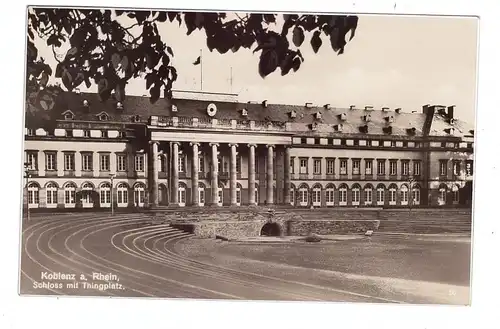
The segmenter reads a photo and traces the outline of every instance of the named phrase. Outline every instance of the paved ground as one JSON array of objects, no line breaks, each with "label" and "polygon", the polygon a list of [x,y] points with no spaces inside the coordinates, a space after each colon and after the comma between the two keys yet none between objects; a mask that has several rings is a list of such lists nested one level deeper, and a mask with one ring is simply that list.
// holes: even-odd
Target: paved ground
[{"label": "paved ground", "polygon": [[149,220],[142,214],[115,215],[112,219],[108,214],[80,214],[76,215],[38,215],[23,231],[21,261],[22,266],[20,288],[22,294],[192,298],[215,299],[295,300],[469,304],[469,290],[470,239],[450,237],[378,237],[355,239],[341,239],[314,244],[302,242],[267,243],[224,242],[198,238],[175,230],[166,225],[150,225]]}]

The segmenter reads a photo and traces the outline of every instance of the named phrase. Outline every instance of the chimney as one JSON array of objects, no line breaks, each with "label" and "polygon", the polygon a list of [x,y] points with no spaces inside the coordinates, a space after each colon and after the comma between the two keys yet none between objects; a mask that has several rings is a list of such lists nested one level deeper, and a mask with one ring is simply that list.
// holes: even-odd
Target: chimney
[{"label": "chimney", "polygon": [[267,107],[267,100],[263,100],[265,101],[262,101],[262,105],[263,107]]},{"label": "chimney", "polygon": [[312,107],[312,103],[308,102],[306,102],[305,105],[306,108],[311,108]]},{"label": "chimney", "polygon": [[387,112],[389,111],[389,107],[382,107],[382,111]]},{"label": "chimney", "polygon": [[355,110],[356,106],[354,105],[350,105],[350,110]]},{"label": "chimney", "polygon": [[454,111],[455,105],[451,105],[453,106],[448,106],[448,119],[454,119]]},{"label": "chimney", "polygon": [[399,114],[401,113],[401,108],[396,108],[395,111],[398,115]]},{"label": "chimney", "polygon": [[425,114],[427,114],[428,110],[430,106],[430,104],[425,104],[427,105],[423,105],[422,109],[422,113]]},{"label": "chimney", "polygon": [[365,111],[372,111],[373,110],[373,106],[365,106]]},{"label": "chimney", "polygon": [[324,108],[330,110],[331,109],[331,105],[330,104],[326,104],[325,103]]}]

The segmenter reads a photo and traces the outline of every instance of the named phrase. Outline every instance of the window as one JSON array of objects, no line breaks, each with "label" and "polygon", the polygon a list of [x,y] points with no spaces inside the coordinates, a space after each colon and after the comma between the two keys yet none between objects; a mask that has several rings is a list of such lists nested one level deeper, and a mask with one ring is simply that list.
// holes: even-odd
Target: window
[{"label": "window", "polygon": [[354,187],[352,190],[352,205],[359,205],[360,203],[360,188],[358,187]]},{"label": "window", "polygon": [[308,188],[304,186],[300,187],[298,192],[299,194],[298,200],[300,206],[307,206],[308,202]]},{"label": "window", "polygon": [[340,174],[343,175],[347,175],[347,159],[341,159],[340,162]]},{"label": "window", "polygon": [[223,187],[219,185],[218,190],[218,205],[221,206],[223,205]]},{"label": "window", "polygon": [[400,190],[401,196],[401,205],[408,205],[408,187],[405,185],[403,185]]},{"label": "window", "polygon": [[57,169],[56,162],[56,153],[47,153],[45,154],[46,160],[46,170],[50,171],[54,171]]},{"label": "window", "polygon": [[237,173],[241,173],[241,156],[237,156],[236,159],[236,171]]},{"label": "window", "polygon": [[258,204],[260,203],[259,194],[259,189],[257,185],[254,190],[255,190],[255,204],[259,205]]},{"label": "window", "polygon": [[107,138],[108,136],[108,131],[104,130],[101,130],[101,137],[103,138]]},{"label": "window", "polygon": [[183,173],[181,172],[185,172],[185,154],[180,153],[178,157],[178,172]]},{"label": "window", "polygon": [[313,189],[312,194],[312,202],[313,206],[321,206],[321,187],[317,186],[316,185]]},{"label": "window", "polygon": [[68,137],[73,137],[73,131],[71,130],[65,130],[65,136]]},{"label": "window", "polygon": [[[223,163],[223,171],[224,173],[228,173],[229,171],[229,162],[224,158],[223,157],[224,162]],[[267,165],[266,168],[267,170]]]},{"label": "window", "polygon": [[472,176],[473,174],[473,162],[471,160],[467,160],[469,161],[466,161],[466,175],[468,176]]},{"label": "window", "polygon": [[134,168],[136,172],[143,172],[144,170],[144,155],[142,154],[137,154],[135,157],[135,164]]},{"label": "window", "polygon": [[339,204],[340,206],[347,205],[347,187],[345,186],[341,186],[339,189]]},{"label": "window", "polygon": [[117,187],[117,206],[120,207],[127,207],[128,205],[128,186],[124,183],[120,183]]},{"label": "window", "polygon": [[402,162],[401,174],[404,176],[410,175],[409,174],[409,161],[405,160],[403,161]]},{"label": "window", "polygon": [[74,153],[65,153],[64,156],[64,170],[67,171],[74,171],[75,169],[75,157]]},{"label": "window", "polygon": [[327,159],[327,174],[329,175],[333,175],[335,172],[335,160],[333,159]]},{"label": "window", "polygon": [[377,160],[377,174],[380,175],[385,175],[385,160]]},{"label": "window", "polygon": [[383,187],[378,187],[377,190],[377,205],[383,205],[384,203],[384,192],[385,192]]},{"label": "window", "polygon": [[200,183],[198,185],[198,198],[199,206],[204,206],[205,202],[205,185]]},{"label": "window", "polygon": [[35,152],[27,152],[26,158],[27,168],[27,169],[32,170],[37,170],[37,164],[38,160],[37,153]]},{"label": "window", "polygon": [[454,204],[458,204],[460,200],[459,189],[460,188],[456,185],[454,185],[452,189],[453,201]]},{"label": "window", "polygon": [[120,139],[126,138],[126,132],[124,131],[119,131],[119,136],[117,137],[122,138]]},{"label": "window", "polygon": [[372,187],[366,187],[364,190],[364,204],[367,205],[371,205],[372,203]]},{"label": "window", "polygon": [[94,190],[93,185],[90,183],[84,183],[82,186],[82,199],[81,197],[82,207],[85,208],[91,208],[93,205],[93,201],[91,192]]},{"label": "window", "polygon": [[441,205],[442,205],[446,204],[446,188],[442,187],[439,189],[438,204]]},{"label": "window", "polygon": [[90,130],[84,130],[83,132],[83,136],[86,138],[90,138],[91,136]]},{"label": "window", "polygon": [[373,161],[371,160],[365,160],[365,175],[372,175],[373,171],[372,169]]},{"label": "window", "polygon": [[203,154],[200,154],[198,160],[199,164],[198,162],[198,168],[199,172],[205,172],[205,159]]},{"label": "window", "polygon": [[158,157],[158,172],[166,172],[166,160],[164,155],[162,154],[161,153]]},{"label": "window", "polygon": [[326,205],[329,206],[333,206],[334,204],[334,188],[331,186],[330,186],[326,188],[326,192],[325,194],[326,200]]},{"label": "window", "polygon": [[92,171],[93,169],[93,155],[90,153],[82,153],[82,171]]},{"label": "window", "polygon": [[352,160],[352,174],[355,175],[359,175],[360,173],[360,160],[356,159]]},{"label": "window", "polygon": [[238,184],[236,190],[236,203],[239,207],[241,204],[241,185]]},{"label": "window", "polygon": [[110,155],[108,154],[100,154],[100,171],[109,171],[110,169]]},{"label": "window", "polygon": [[49,183],[46,187],[46,199],[47,207],[49,208],[53,208],[57,206],[58,200],[58,195],[57,191],[58,189],[56,184],[54,183]]},{"label": "window", "polygon": [[461,168],[460,161],[454,161],[453,164],[453,175],[456,176],[460,176],[460,175]]},{"label": "window", "polygon": [[321,173],[321,159],[314,159],[313,167],[314,171],[313,173],[316,175],[322,174]]},{"label": "window", "polygon": [[294,167],[295,159],[296,158],[292,157],[290,159],[290,166],[289,170],[291,174],[294,174]]},{"label": "window", "polygon": [[412,203],[415,205],[419,205],[420,203],[420,188],[417,186],[412,189]]},{"label": "window", "polygon": [[134,203],[136,207],[142,207],[144,206],[145,198],[145,185],[141,183],[139,183],[134,186]]},{"label": "window", "polygon": [[109,183],[105,183],[101,185],[100,190],[100,206],[103,207],[109,207],[111,203],[111,186]]},{"label": "window", "polygon": [[124,154],[118,154],[117,157],[117,171],[118,171],[122,172],[127,171],[127,156]]},{"label": "window", "polygon": [[37,208],[39,204],[39,185],[33,182],[28,185],[28,207],[31,208]]},{"label": "window", "polygon": [[389,205],[396,205],[396,187],[390,187],[389,190]]},{"label": "window", "polygon": [[446,176],[447,174],[447,160],[440,160],[439,163],[439,170],[440,176]]},{"label": "window", "polygon": [[416,176],[420,176],[421,174],[421,161],[414,161],[413,166],[413,175]]},{"label": "window", "polygon": [[395,160],[391,160],[390,163],[390,175],[396,175],[397,173],[397,161]]},{"label": "window", "polygon": [[295,203],[295,187],[292,185],[290,188],[290,204],[293,206]]},{"label": "window", "polygon": [[30,136],[35,136],[35,130],[32,128],[27,128],[27,135]]},{"label": "window", "polygon": [[308,168],[307,164],[308,160],[304,158],[301,158],[300,161],[300,174],[307,174],[308,170],[307,172],[307,166]]}]

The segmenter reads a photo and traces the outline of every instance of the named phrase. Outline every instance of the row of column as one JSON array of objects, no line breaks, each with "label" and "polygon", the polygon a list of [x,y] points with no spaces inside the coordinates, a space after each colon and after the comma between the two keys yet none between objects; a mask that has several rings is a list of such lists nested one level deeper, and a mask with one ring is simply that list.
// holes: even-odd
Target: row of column
[{"label": "row of column", "polygon": [[[179,170],[178,166],[179,146],[180,142],[171,142],[171,157],[172,164],[171,187],[171,204],[175,205],[179,203],[177,190],[179,182]],[[212,160],[211,173],[211,206],[218,206],[218,175],[219,169],[218,167],[219,143],[210,143]],[[256,205],[255,190],[256,173],[255,166],[256,152],[257,144],[248,144],[249,149],[248,166],[248,195],[249,205]],[[266,198],[268,206],[274,204],[273,188],[274,174],[274,166],[273,162],[274,152],[274,145],[266,145],[267,149]],[[191,180],[192,184],[192,204],[196,207],[199,203],[199,194],[194,192],[198,190],[199,179],[198,177],[199,167],[199,161],[198,157],[200,144],[195,142],[191,142],[192,152],[192,176]],[[229,144],[230,148],[230,195],[231,205],[237,205],[237,172],[236,168],[237,150],[238,144]],[[158,141],[152,141],[152,150],[151,154],[152,160],[152,188],[151,192],[152,200],[152,206],[155,207],[159,205],[158,190],[158,161],[154,161],[158,158]],[[284,204],[290,204],[290,151],[289,147],[285,147],[284,168]]]}]

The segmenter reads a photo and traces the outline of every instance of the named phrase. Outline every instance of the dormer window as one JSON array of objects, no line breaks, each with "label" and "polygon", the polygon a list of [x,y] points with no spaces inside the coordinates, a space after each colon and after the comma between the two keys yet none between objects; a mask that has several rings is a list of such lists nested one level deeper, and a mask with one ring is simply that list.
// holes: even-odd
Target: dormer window
[{"label": "dormer window", "polygon": [[109,115],[105,112],[102,112],[97,115],[97,116],[100,121],[107,121],[109,119]]},{"label": "dormer window", "polygon": [[263,107],[267,107],[267,100],[263,100],[265,101],[262,101],[262,105]]},{"label": "dormer window", "polygon": [[368,129],[368,125],[364,125],[360,127],[360,132],[363,133],[368,133],[369,127]]},{"label": "dormer window", "polygon": [[453,125],[455,124],[455,119],[454,118],[450,118],[449,121],[450,124]]},{"label": "dormer window", "polygon": [[331,105],[329,104],[325,104],[324,107],[325,109],[330,110],[331,109]]},{"label": "dormer window", "polygon": [[310,126],[312,128],[310,129],[314,131],[318,129],[319,125],[317,122],[312,123]]},{"label": "dormer window", "polygon": [[346,113],[342,113],[339,115],[339,119],[343,121],[345,121],[347,118]]},{"label": "dormer window", "polygon": [[400,108],[396,108],[395,111],[397,114],[400,114],[402,109]]},{"label": "dormer window", "polygon": [[343,130],[343,124],[339,124],[335,126],[335,130],[338,132],[342,132]]},{"label": "dormer window", "polygon": [[309,102],[308,102],[306,103],[305,104],[306,109],[307,108],[311,108],[313,104]]},{"label": "dormer window", "polygon": [[178,112],[178,110],[177,106],[173,104],[171,108],[171,111],[174,112]]},{"label": "dormer window", "polygon": [[392,126],[387,126],[389,127],[384,127],[383,129],[384,133],[388,134],[392,134]]},{"label": "dormer window", "polygon": [[392,123],[394,122],[394,117],[395,116],[392,115],[388,116],[385,118],[387,122]]},{"label": "dormer window", "polygon": [[472,135],[474,135],[474,130],[469,130],[469,133]]},{"label": "dormer window", "polygon": [[356,106],[354,105],[350,105],[350,109],[349,107],[350,110],[355,110],[356,108]]},{"label": "dormer window", "polygon": [[369,114],[364,116],[364,121],[367,122],[371,121],[371,115]]},{"label": "dormer window", "polygon": [[455,133],[455,129],[453,128],[449,128],[447,129],[444,130],[450,135],[453,135]]},{"label": "dormer window", "polygon": [[389,107],[382,107],[382,111],[384,112],[388,112],[389,111]]},{"label": "dormer window", "polygon": [[123,110],[124,108],[124,107],[122,102],[117,102],[116,106],[117,110]]},{"label": "dormer window", "polygon": [[320,112],[316,112],[315,114],[315,118],[318,120],[320,120],[322,118],[322,114]]},{"label": "dormer window", "polygon": [[83,105],[84,107],[88,107],[89,105],[89,104],[88,100],[84,99],[86,100],[83,100]]},{"label": "dormer window", "polygon": [[416,128],[414,127],[410,128],[407,129],[407,134],[410,135],[415,135],[416,131]]},{"label": "dormer window", "polygon": [[69,109],[67,112],[66,110],[63,114],[65,120],[73,120],[74,118],[74,116],[73,111],[72,113]]},{"label": "dormer window", "polygon": [[247,116],[248,114],[247,108],[246,110],[244,107],[241,111],[241,115],[243,116]]},{"label": "dormer window", "polygon": [[134,115],[133,117],[132,115],[131,121],[135,123],[135,122],[139,122],[140,120],[140,116],[138,115]]},{"label": "dormer window", "polygon": [[297,113],[295,112],[297,111],[291,111],[290,113],[289,111],[290,118],[296,118]]},{"label": "dormer window", "polygon": [[365,106],[365,111],[372,111],[373,110],[373,106]]}]

